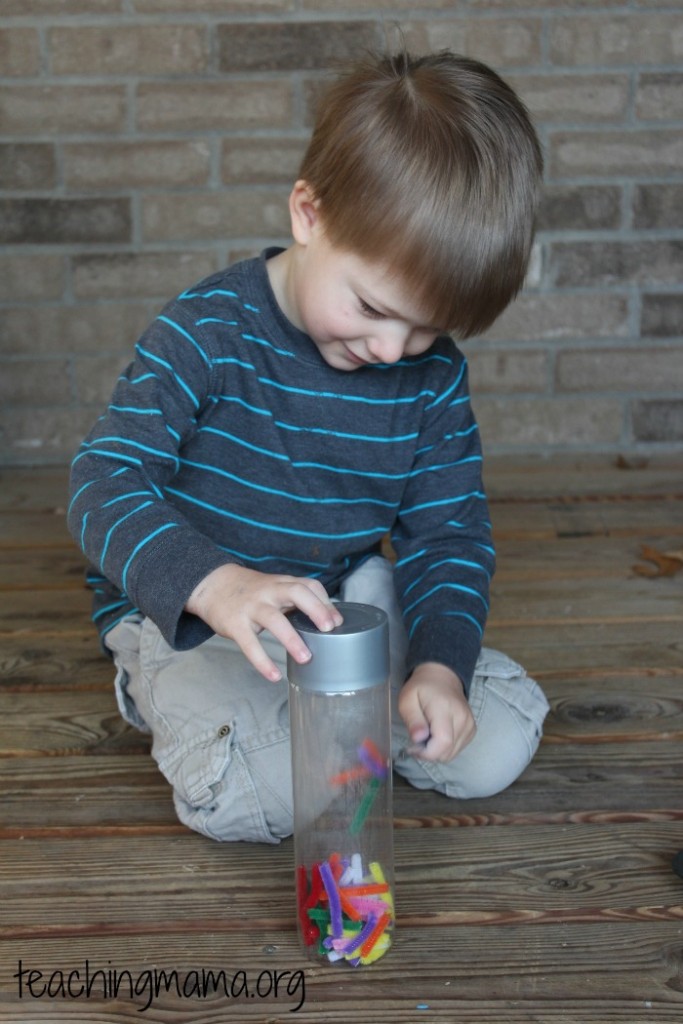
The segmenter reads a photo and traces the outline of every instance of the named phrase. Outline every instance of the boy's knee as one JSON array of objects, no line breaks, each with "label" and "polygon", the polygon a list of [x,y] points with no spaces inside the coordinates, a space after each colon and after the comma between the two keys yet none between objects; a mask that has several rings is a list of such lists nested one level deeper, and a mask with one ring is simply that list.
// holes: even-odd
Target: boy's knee
[{"label": "boy's knee", "polygon": [[239,841],[277,843],[292,833],[293,821],[288,737],[253,750],[244,751],[228,730],[222,750],[209,753],[205,746],[186,751],[185,756],[177,759],[172,769],[167,765],[162,769],[174,788],[174,805],[180,821],[199,833],[218,841]]},{"label": "boy's knee", "polygon": [[548,709],[548,703],[538,684],[518,665],[497,652],[486,651],[481,658],[470,695],[477,724],[477,732],[472,740],[453,761],[446,764],[414,760],[397,765],[397,771],[418,788],[433,789],[453,798],[466,799],[490,797],[504,790],[516,781],[528,766],[537,751],[542,735],[542,725]]}]

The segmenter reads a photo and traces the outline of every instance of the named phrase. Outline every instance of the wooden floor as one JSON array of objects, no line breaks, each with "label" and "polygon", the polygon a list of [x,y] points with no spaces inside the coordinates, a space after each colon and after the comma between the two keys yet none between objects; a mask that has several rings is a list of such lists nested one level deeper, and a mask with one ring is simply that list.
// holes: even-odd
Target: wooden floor
[{"label": "wooden floor", "polygon": [[[640,560],[641,544],[662,552],[683,550],[683,458],[632,464],[603,459],[491,464],[487,479],[500,558],[487,642],[521,660],[545,688],[553,707],[538,758],[513,788],[496,798],[467,803],[415,791],[397,781],[395,795],[398,932],[394,950],[372,967],[305,966],[294,931],[291,840],[278,847],[213,843],[176,824],[167,787],[149,756],[147,740],[120,720],[112,693],[110,665],[100,656],[90,623],[81,561],[65,531],[65,472],[57,470],[0,471],[0,1020],[6,1022],[148,1022],[212,1024],[247,1021],[388,1024],[648,1022],[683,1021],[683,879],[672,873],[672,857],[683,845],[683,580],[679,559],[661,566]],[[202,969],[225,970],[233,994],[198,994]]]}]

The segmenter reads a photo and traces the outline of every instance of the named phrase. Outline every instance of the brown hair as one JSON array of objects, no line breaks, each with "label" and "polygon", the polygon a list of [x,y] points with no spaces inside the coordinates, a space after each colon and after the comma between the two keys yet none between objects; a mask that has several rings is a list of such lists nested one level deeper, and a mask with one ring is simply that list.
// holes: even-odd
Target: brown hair
[{"label": "brown hair", "polygon": [[541,148],[526,109],[513,90],[491,69],[477,61],[446,52],[414,58],[407,54],[369,57],[343,73],[326,94],[300,172],[320,204],[321,217],[330,243],[369,261],[387,265],[397,275],[434,324],[466,338],[487,328],[518,292],[524,280],[532,242],[542,168]]}]

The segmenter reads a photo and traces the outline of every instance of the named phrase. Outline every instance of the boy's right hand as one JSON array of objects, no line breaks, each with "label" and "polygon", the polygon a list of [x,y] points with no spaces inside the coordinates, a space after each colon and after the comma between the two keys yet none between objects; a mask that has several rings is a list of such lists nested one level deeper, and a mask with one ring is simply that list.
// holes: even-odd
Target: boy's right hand
[{"label": "boy's right hand", "polygon": [[269,630],[299,664],[310,659],[310,652],[284,613],[297,608],[305,613],[319,630],[326,632],[340,625],[343,619],[320,582],[309,578],[267,574],[233,564],[227,564],[216,569],[201,581],[190,596],[185,607],[187,611],[200,617],[217,633],[235,641],[251,664],[267,679],[277,683],[281,678],[281,672],[267,654],[257,637],[262,630]]}]

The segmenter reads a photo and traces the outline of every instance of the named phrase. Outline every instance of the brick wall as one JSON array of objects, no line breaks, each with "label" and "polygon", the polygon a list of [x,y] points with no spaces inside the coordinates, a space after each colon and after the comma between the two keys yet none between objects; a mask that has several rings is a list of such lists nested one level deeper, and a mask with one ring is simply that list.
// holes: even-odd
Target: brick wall
[{"label": "brick wall", "polygon": [[1,0],[0,25],[0,461],[10,462],[64,461],[93,421],[141,329],[172,293],[235,258],[287,237],[286,196],[309,130],[311,103],[332,62],[396,37],[396,22],[414,51],[450,47],[491,63],[521,92],[537,121],[547,157],[547,189],[526,290],[485,337],[467,343],[475,405],[488,451],[547,452],[555,450],[635,452],[683,449],[683,6],[682,2],[559,0],[224,0]]}]

